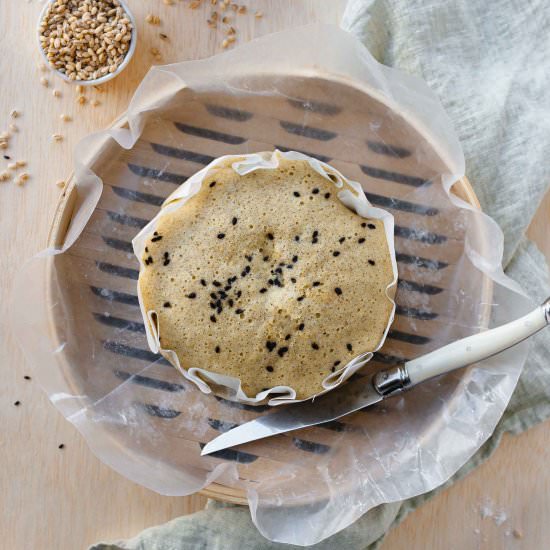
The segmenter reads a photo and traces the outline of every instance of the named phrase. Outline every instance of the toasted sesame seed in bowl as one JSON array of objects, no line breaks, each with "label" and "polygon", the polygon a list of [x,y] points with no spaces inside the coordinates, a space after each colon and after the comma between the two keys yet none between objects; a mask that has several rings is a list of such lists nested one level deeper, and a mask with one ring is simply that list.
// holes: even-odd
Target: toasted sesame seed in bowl
[{"label": "toasted sesame seed in bowl", "polygon": [[137,33],[135,20],[124,0],[49,0],[42,10],[38,24],[38,36],[40,52],[49,67],[65,81],[86,85],[96,85],[109,81],[119,74],[128,64],[134,53],[137,40]]}]

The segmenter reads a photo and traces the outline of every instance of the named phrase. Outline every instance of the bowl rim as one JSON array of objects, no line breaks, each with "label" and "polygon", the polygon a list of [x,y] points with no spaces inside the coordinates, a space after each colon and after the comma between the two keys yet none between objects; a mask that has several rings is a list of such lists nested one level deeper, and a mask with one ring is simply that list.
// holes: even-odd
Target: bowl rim
[{"label": "bowl rim", "polygon": [[100,85],[113,79],[121,73],[127,66],[131,60],[135,52],[137,43],[137,31],[136,20],[127,3],[126,0],[117,0],[126,13],[132,25],[132,37],[130,41],[130,47],[122,62],[115,72],[107,74],[99,78],[90,80],[72,80],[63,73],[51,65],[40,42],[40,25],[49,7],[55,0],[47,0],[41,10],[36,27],[39,52],[48,69],[67,83],[85,86],[89,86]]}]

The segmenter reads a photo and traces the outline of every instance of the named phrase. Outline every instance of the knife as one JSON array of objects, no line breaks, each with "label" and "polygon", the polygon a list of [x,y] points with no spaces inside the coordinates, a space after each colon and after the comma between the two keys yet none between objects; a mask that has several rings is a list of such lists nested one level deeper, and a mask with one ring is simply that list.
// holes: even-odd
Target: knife
[{"label": "knife", "polygon": [[[204,446],[200,455],[205,455],[231,447],[279,434],[336,420],[417,385],[427,380],[488,358],[517,344],[536,333],[550,323],[550,297],[543,304],[530,313],[507,324],[464,338],[403,364],[380,371],[372,375],[365,384],[345,385],[310,401],[289,405],[279,411],[265,415],[236,427],[218,436]],[[364,354],[353,361],[363,358]]]}]

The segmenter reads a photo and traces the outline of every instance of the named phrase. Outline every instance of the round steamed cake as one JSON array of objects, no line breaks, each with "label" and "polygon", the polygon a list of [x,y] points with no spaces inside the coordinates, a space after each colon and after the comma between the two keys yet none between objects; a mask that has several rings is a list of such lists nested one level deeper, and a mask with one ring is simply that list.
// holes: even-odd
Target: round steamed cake
[{"label": "round steamed cake", "polygon": [[252,397],[262,390],[280,385],[295,388],[299,400],[323,391],[322,381],[362,352],[374,350],[378,346],[388,324],[392,309],[386,290],[393,280],[391,257],[382,221],[365,219],[346,207],[337,197],[338,190],[334,184],[314,171],[307,162],[280,158],[277,169],[259,169],[241,177],[231,168],[234,158],[212,168],[204,179],[200,191],[179,208],[160,216],[154,233],[146,243],[138,283],[145,310],[156,312],[161,348],[175,351],[183,369],[194,367],[238,378],[246,395]]}]

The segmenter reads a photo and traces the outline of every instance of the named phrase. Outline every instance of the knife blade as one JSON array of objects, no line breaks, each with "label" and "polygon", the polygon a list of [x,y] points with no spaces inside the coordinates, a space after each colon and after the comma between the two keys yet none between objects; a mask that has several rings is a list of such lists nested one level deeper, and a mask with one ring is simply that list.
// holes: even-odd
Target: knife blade
[{"label": "knife blade", "polygon": [[[267,437],[336,420],[410,388],[427,380],[488,358],[513,346],[524,340],[550,324],[550,297],[542,305],[520,318],[500,326],[462,339],[400,365],[383,370],[364,379],[355,384],[345,384],[311,401],[289,405],[279,411],[265,415],[229,430],[210,441],[202,450],[201,455],[205,455],[221,450]],[[352,360],[364,362],[369,354],[365,353]]]},{"label": "knife blade", "polygon": [[346,384],[334,390],[311,401],[286,406],[280,410],[260,417],[252,421],[240,425],[220,435],[204,446],[200,455],[206,455],[233,446],[250,442],[267,437],[336,420],[341,417],[381,401],[384,397],[377,392],[373,384],[374,375],[363,380],[358,380],[356,384]]}]

